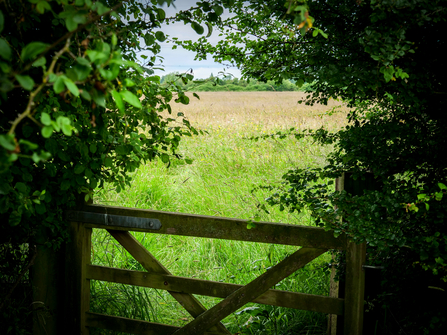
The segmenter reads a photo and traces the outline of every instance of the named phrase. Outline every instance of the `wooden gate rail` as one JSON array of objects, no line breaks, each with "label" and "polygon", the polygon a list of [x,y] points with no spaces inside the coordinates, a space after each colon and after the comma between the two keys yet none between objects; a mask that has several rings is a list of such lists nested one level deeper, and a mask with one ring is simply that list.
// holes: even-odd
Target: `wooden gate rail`
[{"label": "wooden gate rail", "polygon": [[[344,316],[344,334],[362,334],[364,276],[362,268],[365,255],[365,246],[347,242],[344,236],[336,238],[324,229],[294,225],[263,222],[256,222],[254,228],[248,230],[246,220],[106,206],[86,205],[79,211],[70,211],[66,214],[70,222],[72,242],[67,250],[67,295],[72,302],[70,312],[74,315],[72,327],[73,334],[88,334],[90,326],[136,334],[165,334],[188,335],[211,334],[231,334],[220,321],[247,303],[252,302],[313,311]],[[138,241],[128,231],[234,240],[300,246],[295,253],[286,258],[246,285],[224,283],[174,276]],[[194,319],[182,328],[151,322],[130,319],[89,312],[90,288],[90,280],[98,280],[166,290],[185,308]],[[270,288],[297,270],[329,249],[347,249],[347,270],[345,299],[274,290]],[[91,265],[91,238],[92,228],[106,229],[143,267],[148,272],[127,270]],[[224,298],[220,303],[207,310],[192,294]]]},{"label": "wooden gate rail", "polygon": [[[88,279],[112,282],[164,290],[168,289],[174,292],[180,292],[212,297],[225,298],[244,286],[239,284],[225,283],[177,276],[167,275],[151,274],[147,272],[130,270],[126,270],[93,265],[87,267],[86,275]],[[343,299],[333,298],[322,296],[270,289],[252,301],[256,303],[282,307],[314,311],[329,314],[343,315]]]}]

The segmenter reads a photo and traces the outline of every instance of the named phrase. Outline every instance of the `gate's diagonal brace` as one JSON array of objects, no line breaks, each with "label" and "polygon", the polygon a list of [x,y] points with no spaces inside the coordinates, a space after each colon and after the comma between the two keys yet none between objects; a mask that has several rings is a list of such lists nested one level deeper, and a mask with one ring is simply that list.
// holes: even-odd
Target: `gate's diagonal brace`
[{"label": "gate's diagonal brace", "polygon": [[[171,274],[162,264],[158,262],[156,258],[137,240],[127,231],[107,230],[147,271],[162,274]],[[191,315],[195,318],[204,313],[206,309],[195,297],[190,294],[168,291]],[[222,334],[230,335],[231,333],[220,323],[214,322],[212,327],[206,327],[211,331],[218,332]]]},{"label": "gate's diagonal brace", "polygon": [[257,278],[245,286],[237,290],[212,308],[206,311],[189,323],[174,333],[176,335],[197,335],[202,334],[209,328],[249,302],[255,299],[276,284],[293,273],[300,268],[320,255],[327,251],[327,249],[305,248],[301,248],[293,254],[279,263]]}]

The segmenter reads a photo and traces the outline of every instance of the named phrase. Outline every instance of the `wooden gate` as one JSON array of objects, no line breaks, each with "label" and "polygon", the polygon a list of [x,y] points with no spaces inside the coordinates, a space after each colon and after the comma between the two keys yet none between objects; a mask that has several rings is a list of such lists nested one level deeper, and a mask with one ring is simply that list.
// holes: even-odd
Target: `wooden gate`
[{"label": "wooden gate", "polygon": [[[85,205],[80,211],[68,211],[67,216],[70,223],[70,232],[72,240],[68,247],[66,255],[66,298],[70,301],[68,314],[73,316],[67,323],[67,328],[74,334],[88,334],[90,327],[120,331],[128,333],[162,335],[166,334],[185,335],[214,334],[231,334],[220,321],[246,304],[251,302],[319,312],[335,315],[343,316],[344,334],[361,334],[363,325],[364,275],[362,268],[365,256],[365,245],[358,245],[348,242],[343,235],[335,239],[332,233],[323,229],[304,226],[262,222],[256,222],[256,227],[248,230],[247,221],[235,219],[96,205]],[[245,286],[232,284],[173,276],[162,264],[131,235],[129,231],[199,237],[301,246],[297,251]],[[98,280],[166,290],[187,310],[194,320],[182,327],[93,313],[89,311],[90,291],[90,280]],[[312,260],[330,249],[347,250],[345,295],[344,299],[269,289]],[[90,261],[91,257],[91,240],[92,228],[107,230],[143,267],[146,271],[135,271],[92,265]],[[224,298],[221,302],[207,310],[192,294]]]}]

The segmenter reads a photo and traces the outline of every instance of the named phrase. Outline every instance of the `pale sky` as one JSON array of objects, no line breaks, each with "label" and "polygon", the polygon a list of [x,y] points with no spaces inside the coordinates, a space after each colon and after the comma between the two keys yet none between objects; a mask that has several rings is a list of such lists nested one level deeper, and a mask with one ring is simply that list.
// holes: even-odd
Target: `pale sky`
[{"label": "pale sky", "polygon": [[[161,76],[173,72],[183,73],[192,68],[195,79],[207,78],[212,74],[216,77],[219,72],[224,70],[238,78],[241,76],[240,71],[236,68],[231,68],[227,69],[224,65],[214,62],[210,55],[206,61],[194,61],[194,53],[187,51],[182,48],[172,49],[173,44],[164,42],[161,45],[162,50],[160,54],[164,59],[162,64],[166,71],[155,70],[155,74]],[[180,39],[196,39],[200,37],[190,26],[182,23],[175,23],[177,24],[164,25],[161,30],[166,34],[172,37],[177,37]],[[175,8],[172,5],[168,8],[165,4],[163,8],[167,17],[172,16],[176,11],[187,9],[195,5],[198,0],[178,0],[174,2]],[[209,40],[213,43],[217,43],[219,37],[217,31],[214,30]],[[204,35],[207,35],[207,27],[205,27]],[[225,11],[223,15],[225,16]]]}]

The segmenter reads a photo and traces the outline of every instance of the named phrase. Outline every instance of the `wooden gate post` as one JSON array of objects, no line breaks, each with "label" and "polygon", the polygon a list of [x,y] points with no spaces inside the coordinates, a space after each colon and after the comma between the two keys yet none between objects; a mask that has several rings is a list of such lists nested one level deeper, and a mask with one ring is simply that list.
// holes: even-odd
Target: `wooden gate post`
[{"label": "wooden gate post", "polygon": [[[344,294],[344,287],[340,287],[340,282],[335,280],[337,269],[337,267],[335,263],[336,255],[333,253],[332,260],[333,263],[331,268],[330,285],[330,297],[339,298],[343,298]],[[338,316],[334,314],[328,315],[328,320],[327,335],[340,335],[343,330],[343,317]],[[340,177],[336,178],[335,183],[335,190],[341,192],[344,188],[345,173],[343,173]],[[338,250],[337,253],[341,253]]]},{"label": "wooden gate post", "polygon": [[[345,284],[341,293],[338,286],[332,283],[335,273],[335,267],[332,268],[331,281],[331,290],[330,295],[337,298],[339,293],[344,300],[344,311],[343,320],[334,315],[329,315],[327,335],[336,335],[343,334],[348,335],[353,334],[360,335],[363,331],[364,303],[365,293],[365,274],[363,267],[366,260],[366,243],[358,244],[348,241],[346,248],[346,271]],[[354,195],[361,195],[365,189],[371,189],[375,185],[370,175],[368,175],[366,180],[354,180],[349,173],[343,173],[340,177],[336,179],[336,190],[341,191],[345,190]]]},{"label": "wooden gate post", "polygon": [[48,237],[43,226],[35,236],[36,252],[36,257],[33,265],[30,270],[30,276],[33,292],[32,304],[33,318],[33,335],[55,335],[59,334],[58,327],[61,323],[60,302],[60,295],[63,290],[61,283],[63,279],[63,274],[61,270],[61,263],[63,268],[63,251],[59,250],[54,250],[44,245]]},{"label": "wooden gate post", "polygon": [[364,301],[365,279],[365,273],[363,267],[366,257],[366,243],[356,244],[353,242],[347,242],[346,259],[346,274],[344,314],[344,334],[347,335],[353,335],[351,334],[361,335],[363,330]]},{"label": "wooden gate post", "polygon": [[86,325],[86,320],[85,313],[89,311],[90,299],[90,280],[86,279],[86,266],[91,263],[91,240],[92,228],[86,228],[83,223],[75,222],[69,222],[70,241],[67,245],[66,250],[66,284],[65,305],[66,309],[65,314],[66,327],[65,334],[82,335],[88,335],[89,331]]}]

